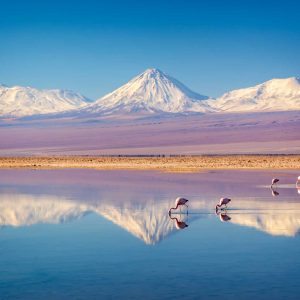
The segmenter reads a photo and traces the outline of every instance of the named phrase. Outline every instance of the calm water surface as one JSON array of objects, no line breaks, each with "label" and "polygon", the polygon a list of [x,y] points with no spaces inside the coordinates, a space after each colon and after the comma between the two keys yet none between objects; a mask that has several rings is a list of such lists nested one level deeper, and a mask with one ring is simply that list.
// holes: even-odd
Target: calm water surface
[{"label": "calm water surface", "polygon": [[[299,299],[300,289],[300,193],[295,186],[295,179],[299,174],[292,171],[217,171],[195,174],[167,174],[154,172],[77,170],[0,170],[0,299],[199,299]],[[178,196],[189,198],[189,215],[176,213],[169,217],[168,211]],[[219,198],[224,196],[233,198],[227,213],[216,215],[213,209]],[[280,183],[273,192],[268,185],[273,177],[280,177]]]}]

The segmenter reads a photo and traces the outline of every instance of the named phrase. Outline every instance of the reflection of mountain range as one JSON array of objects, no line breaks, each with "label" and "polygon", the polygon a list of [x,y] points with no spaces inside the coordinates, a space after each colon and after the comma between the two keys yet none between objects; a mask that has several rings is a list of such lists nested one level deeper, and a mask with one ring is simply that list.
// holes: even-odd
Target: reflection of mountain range
[{"label": "reflection of mountain range", "polygon": [[89,212],[88,206],[69,201],[63,198],[59,198],[52,196],[38,196],[18,194],[9,195],[2,194],[0,197],[0,226],[15,226],[13,227],[26,226],[41,223],[47,223],[56,224],[66,222],[80,218],[88,212]]},{"label": "reflection of mountain range", "polygon": [[[123,228],[135,236],[142,240],[147,244],[155,244],[169,236],[177,230],[175,222],[169,218],[168,213],[169,206],[167,202],[145,201],[139,203],[127,201],[120,205],[116,204],[112,201],[107,202],[85,203],[70,200],[62,197],[46,196],[40,196],[17,194],[2,194],[0,197],[0,226],[26,226],[41,223],[51,223],[53,224],[67,222],[78,219],[90,212],[100,215]],[[270,202],[260,202],[256,200],[246,200],[235,203],[240,209],[227,211],[231,218],[230,222],[241,226],[252,227],[272,235],[294,236],[300,231],[300,203],[290,203],[274,201]],[[192,210],[199,211],[210,212],[211,206],[211,202],[197,201],[192,201],[191,206]],[[210,214],[192,214],[189,218],[189,223],[196,219],[206,217]]]},{"label": "reflection of mountain range", "polygon": [[75,201],[71,201],[65,198],[57,197],[23,195],[21,194],[2,194],[0,197],[0,226],[15,226],[13,227],[26,226],[41,223],[46,223],[55,224],[72,221],[80,218],[88,213],[93,212],[100,215],[123,228],[147,244],[155,244],[176,231],[176,224],[169,218],[168,211],[169,207],[167,203],[163,202],[144,202],[137,205],[130,202],[127,202],[121,206],[114,206],[114,202],[106,203],[101,203],[85,204]]},{"label": "reflection of mountain range", "polygon": [[243,226],[252,227],[265,232],[271,235],[293,236],[297,235],[300,229],[300,203],[291,203],[274,201],[270,202],[248,201],[242,201],[239,206],[243,211],[241,214],[233,214],[229,216],[232,217],[231,222]]},{"label": "reflection of mountain range", "polygon": [[[129,203],[121,207],[115,207],[110,204],[101,205],[95,209],[96,212],[114,223],[125,229],[135,236],[143,240],[147,244],[156,244],[177,230],[176,223],[170,219],[168,213],[169,207],[168,203],[151,201],[152,202],[145,202],[141,203],[137,206]],[[198,215],[196,216],[189,217],[189,222],[190,222],[203,216]],[[197,207],[200,208],[205,204],[202,202],[197,202]]]},{"label": "reflection of mountain range", "polygon": [[110,205],[101,206],[96,209],[97,213],[103,216],[114,223],[125,229],[132,234],[142,240],[147,244],[154,244],[160,241],[166,237],[174,231],[174,226],[173,222],[171,222],[167,213],[168,209],[168,205],[165,203],[152,203],[149,205],[148,203],[147,207],[140,206],[136,207],[130,205],[126,205],[123,207],[114,207]]}]

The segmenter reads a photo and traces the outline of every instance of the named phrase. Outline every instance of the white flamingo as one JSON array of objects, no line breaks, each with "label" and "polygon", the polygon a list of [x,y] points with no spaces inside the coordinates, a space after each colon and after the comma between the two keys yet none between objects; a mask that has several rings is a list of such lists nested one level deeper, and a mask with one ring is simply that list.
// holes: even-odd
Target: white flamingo
[{"label": "white flamingo", "polygon": [[181,206],[186,206],[188,209],[188,205],[186,204],[189,200],[186,199],[181,197],[178,197],[175,201],[175,206],[174,208],[170,208],[169,212],[169,216],[171,214],[171,210],[173,209],[177,209],[179,206],[181,210]]},{"label": "white flamingo", "polygon": [[274,184],[275,185],[278,181],[279,183],[279,179],[277,178],[273,178],[272,181],[271,186],[272,188]]},{"label": "white flamingo", "polygon": [[227,209],[227,204],[232,200],[228,198],[221,198],[219,202],[220,203],[216,205],[216,213],[218,210],[218,208],[221,208],[224,204],[226,209]]}]

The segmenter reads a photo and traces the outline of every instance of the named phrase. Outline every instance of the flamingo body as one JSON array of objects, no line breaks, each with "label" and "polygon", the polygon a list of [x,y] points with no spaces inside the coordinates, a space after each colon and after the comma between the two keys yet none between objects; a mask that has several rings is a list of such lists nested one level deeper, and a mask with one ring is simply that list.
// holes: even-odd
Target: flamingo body
[{"label": "flamingo body", "polygon": [[278,182],[279,182],[279,179],[277,178],[273,178],[272,181],[271,186],[272,186]]},{"label": "flamingo body", "polygon": [[185,205],[189,200],[186,199],[182,197],[178,197],[175,201],[175,206]]},{"label": "flamingo body", "polygon": [[221,208],[224,204],[227,208],[227,204],[232,200],[228,198],[221,198],[219,202],[220,203],[216,205],[216,210],[217,212],[218,208]]},{"label": "flamingo body", "polygon": [[176,198],[175,202],[175,206],[174,208],[170,208],[169,213],[170,214],[171,214],[171,210],[173,209],[177,209],[180,206],[184,206],[188,207],[186,203],[189,201],[189,200],[182,197],[177,197],[179,198]]},{"label": "flamingo body", "polygon": [[300,176],[298,176],[296,183],[296,185],[297,187],[300,180]]}]

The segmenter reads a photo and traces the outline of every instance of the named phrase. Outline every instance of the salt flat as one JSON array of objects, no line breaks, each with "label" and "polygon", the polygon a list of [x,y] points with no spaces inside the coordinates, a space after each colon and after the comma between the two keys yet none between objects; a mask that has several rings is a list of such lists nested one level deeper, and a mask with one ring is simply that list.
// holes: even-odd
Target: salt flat
[{"label": "salt flat", "polygon": [[292,154],[300,154],[300,115],[298,110],[290,112],[244,113],[229,114],[225,113],[182,116],[145,117],[137,119],[124,117],[84,119],[25,120],[1,121],[0,126],[0,155],[79,155],[128,154],[132,155],[143,154]]}]

